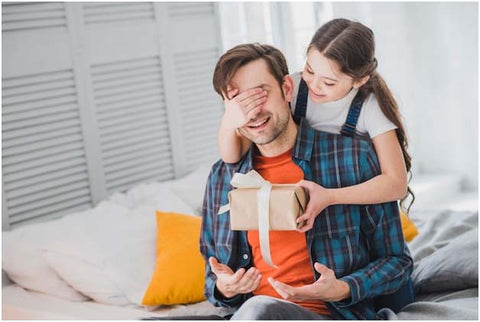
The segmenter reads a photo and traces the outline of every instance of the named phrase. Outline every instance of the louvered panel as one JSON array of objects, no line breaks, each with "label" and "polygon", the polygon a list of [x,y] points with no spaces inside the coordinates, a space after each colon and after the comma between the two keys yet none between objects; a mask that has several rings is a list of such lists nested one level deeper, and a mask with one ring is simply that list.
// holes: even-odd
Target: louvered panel
[{"label": "louvered panel", "polygon": [[72,192],[77,191],[82,191],[84,194],[84,190],[89,188],[88,183],[82,180],[76,182],[71,182],[68,184],[56,187],[51,187],[47,190],[37,191],[36,193],[26,194],[20,197],[13,197],[9,194],[9,199],[8,206],[12,208],[22,206],[27,204],[31,204],[37,201],[36,206],[41,206],[41,201],[50,199],[53,203],[53,198],[58,195]]},{"label": "louvered panel", "polygon": [[116,96],[96,98],[96,105],[100,108],[98,109],[103,109],[103,106],[108,106],[115,105],[127,101],[133,101],[136,99],[143,97],[147,97],[160,94],[163,98],[162,92],[158,88],[154,87],[147,88],[143,88],[134,93],[130,93],[126,92],[122,93],[118,93]]},{"label": "louvered panel", "polygon": [[23,180],[11,181],[9,184],[10,191],[15,192],[13,191],[22,190],[31,187],[39,188],[45,185],[57,185],[57,181],[63,178],[70,180],[70,177],[75,178],[79,174],[85,177],[86,167],[74,167],[63,169],[59,169],[55,171],[51,172],[46,172],[42,174],[31,177],[23,178]]},{"label": "louvered panel", "polygon": [[32,119],[27,119],[10,123],[6,123],[2,129],[3,132],[13,131],[17,129],[28,128],[35,127],[51,123],[58,122],[75,118],[79,116],[78,111],[70,111],[66,112],[57,114],[50,116],[39,117]]},{"label": "louvered panel", "polygon": [[19,2],[15,3],[2,3],[2,31],[8,31],[45,28],[58,27],[66,27],[66,17],[63,3],[30,3],[26,2],[22,3]]},{"label": "louvered panel", "polygon": [[3,157],[7,158],[12,156],[25,155],[30,152],[42,149],[55,148],[62,146],[69,150],[68,147],[72,145],[81,147],[83,138],[81,134],[77,133],[69,136],[60,137],[56,137],[49,139],[43,140],[39,142],[37,141],[33,143],[18,144],[12,147],[8,148],[4,146],[3,149]]},{"label": "louvered panel", "polygon": [[20,180],[24,179],[45,173],[67,168],[72,167],[80,167],[84,169],[85,159],[75,158],[77,159],[72,159],[61,161],[55,164],[51,164],[44,166],[32,168],[27,170],[23,170],[20,172],[15,172],[11,173],[5,172],[3,177],[5,182],[9,183],[16,180]]},{"label": "louvered panel", "polygon": [[191,137],[189,137],[188,142],[186,148],[188,151],[192,151],[197,148],[201,151],[202,151],[202,147],[207,146],[215,146],[215,148],[217,143],[216,136],[217,138],[216,132],[205,133],[205,131],[197,131],[196,134]]},{"label": "louvered panel", "polygon": [[[216,155],[216,139],[217,131],[223,110],[223,105],[218,95],[213,89],[211,83],[211,78],[218,56],[217,51],[214,47],[209,49],[201,50],[194,52],[184,52],[175,56],[175,68],[177,80],[177,85],[180,92],[188,92],[189,95],[179,95],[180,109],[180,114],[182,122],[184,148],[187,166],[190,170],[194,163],[200,164],[209,160]],[[209,78],[204,76],[209,74]],[[208,142],[205,146],[204,142]]]},{"label": "louvered panel", "polygon": [[109,193],[113,192],[144,180],[164,180],[173,178],[173,171],[162,172],[162,168],[173,169],[168,123],[163,88],[160,63],[158,57],[148,57],[92,66],[93,84],[95,100],[97,107],[97,120],[99,127],[100,142],[107,189]]},{"label": "louvered panel", "polygon": [[76,111],[77,107],[75,104],[64,104],[66,105],[54,106],[45,108],[37,110],[32,110],[22,111],[18,113],[7,115],[9,114],[3,116],[3,121],[7,123],[18,121],[24,119],[33,118],[37,118],[42,117],[48,115],[52,115],[58,114],[69,111]]},{"label": "louvered panel", "polygon": [[[123,133],[126,131],[131,131],[132,129],[132,124],[130,123],[122,123],[122,124],[114,126],[109,127],[102,129],[101,138],[107,137],[109,136],[116,135],[119,133]],[[137,120],[136,126],[133,128],[151,128],[156,126],[160,126],[156,119],[140,119],[142,120]]]},{"label": "louvered panel", "polygon": [[[14,209],[14,213],[10,217],[11,221],[10,224],[14,225],[19,222],[45,216],[55,217],[71,213],[77,209],[86,209],[91,207],[89,194],[84,196],[79,195],[75,192],[67,195],[70,199],[61,200],[55,203],[47,205],[40,207],[29,207],[29,209]],[[85,193],[89,193],[86,190]]]},{"label": "louvered panel", "polygon": [[165,154],[162,158],[170,153],[170,149],[169,145],[170,141],[168,138],[162,138],[161,140],[149,142],[143,142],[139,143],[134,146],[125,146],[112,150],[103,151],[102,156],[103,154],[104,160],[104,164],[113,164],[115,158],[119,156],[125,155],[127,154],[134,155],[140,151],[149,150],[154,149],[158,147],[158,145],[162,144],[168,146],[164,150]]},{"label": "louvered panel", "polygon": [[191,18],[192,16],[213,15],[214,11],[214,7],[213,3],[188,2],[177,3],[168,3],[168,14],[170,18]]},{"label": "louvered panel", "polygon": [[84,187],[87,184],[83,181],[84,177],[83,169],[78,173],[70,174],[70,172],[68,177],[59,177],[59,179],[53,180],[39,184],[29,185],[20,189],[11,189],[9,192],[9,197],[11,200],[39,192],[42,192],[52,188],[59,187],[73,183],[80,182]]},{"label": "louvered panel", "polygon": [[[12,171],[10,172],[21,171],[34,167],[39,167],[53,163],[61,162],[67,160],[76,158],[83,157],[83,153],[81,150],[84,145],[78,144],[77,145],[65,146],[50,149],[46,149],[38,151],[31,153],[26,153],[23,155],[16,156],[9,158],[4,167],[4,171]],[[26,159],[29,161],[25,161],[13,162],[16,160],[22,160],[22,156],[24,161]],[[58,153],[54,155],[55,151]]]},{"label": "louvered panel", "polygon": [[196,123],[196,118],[201,117],[206,114],[217,113],[219,104],[223,104],[217,99],[211,99],[209,103],[209,101],[205,101],[199,102],[195,104],[192,104],[193,108],[192,109],[183,111],[183,115],[187,116],[187,119],[183,121],[184,124],[188,124],[190,122]]},{"label": "louvered panel", "polygon": [[[59,210],[61,211],[50,211],[48,215],[41,215],[37,217],[32,218],[28,216],[27,216],[25,220],[22,220],[18,218],[15,219],[14,225],[16,228],[37,223],[39,223],[57,219],[65,215],[65,211]],[[72,206],[67,209],[69,209],[69,213],[74,213],[83,211],[88,209],[91,207],[88,205],[82,205],[78,206]]]},{"label": "louvered panel", "polygon": [[[107,112],[104,110],[99,111],[98,116],[98,121],[107,121],[108,118],[125,117],[123,116],[134,115],[145,112],[146,113],[154,111],[158,111],[161,106],[157,101],[153,101],[137,105],[131,103],[127,105],[122,103],[122,108],[115,109],[111,109],[111,110]],[[164,110],[159,112],[164,114],[161,116],[167,116]]]},{"label": "louvered panel", "polygon": [[151,68],[159,63],[157,57],[147,57],[145,58],[135,59],[131,59],[125,60],[120,63],[116,62],[107,63],[100,65],[95,65],[92,70],[92,74],[94,77],[97,83],[106,80],[111,80],[117,78],[123,78],[127,77],[132,74],[140,74],[143,72],[152,72]]},{"label": "louvered panel", "polygon": [[161,154],[165,152],[163,147],[155,146],[153,146],[148,149],[141,150],[137,150],[134,155],[131,155],[127,153],[118,155],[114,158],[111,158],[104,160],[104,166],[110,167],[115,165],[116,163],[120,163],[128,161],[134,159],[139,159],[153,155],[156,155]]},{"label": "louvered panel", "polygon": [[[93,90],[104,90],[108,88],[122,88],[126,86],[131,86],[132,82],[135,82],[143,87],[147,84],[158,84],[159,81],[161,85],[161,79],[160,75],[156,74],[143,74],[139,75],[129,75],[128,77],[111,79],[108,83],[106,82],[102,83],[98,82]],[[107,93],[104,94],[108,95]]]},{"label": "louvered panel", "polygon": [[116,177],[122,177],[126,175],[137,173],[139,169],[146,168],[153,165],[157,165],[157,167],[168,166],[169,164],[168,160],[162,162],[162,160],[158,160],[158,156],[151,154],[141,157],[143,158],[137,158],[126,161],[121,162],[117,162],[113,165],[109,167],[106,173],[109,177],[113,179]]},{"label": "louvered panel", "polygon": [[160,109],[147,111],[143,114],[135,114],[121,115],[114,118],[107,119],[101,122],[103,127],[107,128],[112,127],[119,125],[126,124],[131,126],[136,122],[141,122],[146,120],[159,119],[163,119],[164,113]]},{"label": "louvered panel", "polygon": [[141,182],[165,181],[171,179],[173,171],[173,167],[170,163],[169,165],[153,166],[140,172],[135,172],[135,174],[128,176],[124,174],[117,180],[111,180],[107,187],[108,191],[122,191],[127,189]]},{"label": "louvered panel", "polygon": [[102,151],[106,151],[115,150],[121,148],[125,146],[134,146],[150,140],[153,138],[154,139],[161,139],[161,137],[153,136],[152,137],[152,133],[149,132],[142,135],[139,135],[131,136],[122,140],[118,140],[115,142],[110,141],[108,144],[103,144],[102,147]]},{"label": "louvered panel", "polygon": [[29,137],[30,135],[39,134],[49,133],[50,131],[59,130],[67,128],[71,128],[79,125],[77,120],[66,120],[60,123],[43,125],[35,127],[36,128],[18,129],[13,132],[2,132],[3,141],[15,138]]},{"label": "louvered panel", "polygon": [[[102,150],[105,152],[125,147],[126,144],[130,144],[132,145],[137,144],[141,144],[145,139],[148,140],[152,139],[151,128],[139,128],[137,129],[128,131],[120,134],[116,136],[106,137],[108,138],[102,138],[103,145],[102,146]],[[158,128],[155,132],[153,137],[159,140],[164,140],[162,139],[168,138],[168,129],[165,124],[162,128]]]},{"label": "louvered panel", "polygon": [[[131,129],[127,131],[119,133],[115,133],[111,135],[102,135],[102,141],[108,150],[108,144],[123,140],[133,136],[138,136],[145,135],[151,132],[151,128],[147,127],[140,127],[135,129]],[[166,125],[162,125],[157,128],[156,135],[163,137],[168,137],[168,129]]]},{"label": "louvered panel", "polygon": [[162,99],[162,95],[158,93],[153,93],[153,95],[148,96],[144,96],[140,95],[135,97],[132,96],[131,100],[125,100],[112,103],[105,105],[103,105],[98,109],[99,117],[103,117],[103,114],[107,114],[114,111],[118,109],[127,109],[138,106],[157,104]]},{"label": "louvered panel", "polygon": [[[187,80],[190,85],[190,86],[201,85],[212,82],[212,75],[203,75],[199,73],[195,73],[197,74],[193,74],[185,75],[184,74],[183,79]],[[188,90],[187,86],[183,84],[179,84],[179,89],[184,90]],[[213,86],[212,84],[212,88],[213,90]]]},{"label": "louvered panel", "polygon": [[[68,144],[54,144],[61,140],[56,139],[52,140],[42,141],[39,143],[30,144],[9,149],[5,149],[3,153],[3,165],[7,167],[14,165],[19,165],[27,160],[31,160],[40,166],[43,157],[47,157],[51,155],[57,156],[64,152],[70,151],[74,151],[77,153],[81,153],[83,146],[82,138],[80,135],[78,140],[71,142],[65,142]],[[64,137],[64,141],[71,141],[69,137]],[[4,152],[8,150],[8,153]]]},{"label": "louvered panel", "polygon": [[152,3],[140,3],[84,3],[84,11],[85,23],[88,25],[102,23],[127,21],[136,20],[147,20],[153,21],[154,15],[153,7]]},{"label": "louvered panel", "polygon": [[8,115],[14,113],[33,110],[38,109],[42,109],[50,107],[62,106],[67,105],[71,103],[75,103],[76,105],[77,100],[76,96],[67,96],[63,97],[57,97],[53,98],[45,99],[38,101],[25,102],[20,105],[8,106],[3,106],[2,112],[4,115]]},{"label": "louvered panel", "polygon": [[[43,74],[3,79],[2,90],[2,129],[3,139],[2,146],[3,178],[8,216],[12,225],[37,217],[50,216],[54,213],[69,213],[72,207],[91,207],[87,167],[78,106],[76,102],[76,91],[71,70]],[[75,173],[76,177],[68,177],[69,173]]]},{"label": "louvered panel", "polygon": [[[2,145],[5,150],[9,148],[18,146],[24,144],[28,144],[34,142],[39,142],[53,138],[58,137],[66,137],[78,133],[78,129],[69,127],[67,128],[58,130],[54,130],[49,132],[41,133],[35,136],[22,136],[18,138],[11,138],[7,141],[2,143]],[[5,121],[5,118],[2,119]]]},{"label": "louvered panel", "polygon": [[117,70],[105,70],[101,72],[97,71],[95,75],[97,82],[96,87],[104,81],[109,81],[121,79],[129,79],[135,77],[141,76],[147,74],[151,71],[151,65],[157,63],[154,59],[151,62],[143,60],[139,61],[134,61],[130,64],[130,68],[135,68],[128,70],[123,69]]}]

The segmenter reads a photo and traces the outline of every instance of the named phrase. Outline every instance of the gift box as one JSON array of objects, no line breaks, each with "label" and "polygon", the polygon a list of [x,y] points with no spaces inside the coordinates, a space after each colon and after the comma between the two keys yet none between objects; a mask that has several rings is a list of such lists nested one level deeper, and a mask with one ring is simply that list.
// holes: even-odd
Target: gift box
[{"label": "gift box", "polygon": [[[272,184],[271,189],[269,203],[269,230],[295,230],[301,227],[303,223],[297,224],[296,219],[303,214],[307,202],[305,193],[302,187],[297,186],[293,184]],[[257,194],[260,188],[238,188],[229,192],[230,216],[231,230],[259,230],[259,220],[258,201]]]},{"label": "gift box", "polygon": [[219,208],[219,216],[229,210],[230,216],[231,229],[244,231],[253,230],[258,230],[261,253],[264,260],[267,264],[276,267],[272,261],[269,242],[269,230],[295,230],[301,227],[301,224],[297,224],[296,219],[302,215],[307,203],[307,196],[303,188],[293,184],[273,184],[263,179],[254,169],[247,174],[235,173],[231,181],[231,185],[237,188],[229,192],[228,197],[229,203]]}]

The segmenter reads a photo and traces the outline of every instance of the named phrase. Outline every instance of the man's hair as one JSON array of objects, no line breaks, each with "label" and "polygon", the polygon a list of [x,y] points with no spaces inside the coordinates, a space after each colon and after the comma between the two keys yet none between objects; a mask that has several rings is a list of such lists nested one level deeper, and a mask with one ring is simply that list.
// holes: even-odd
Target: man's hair
[{"label": "man's hair", "polygon": [[277,81],[280,87],[282,86],[284,76],[289,74],[286,60],[281,51],[274,47],[266,44],[253,43],[251,44],[243,44],[235,46],[222,55],[216,65],[213,77],[213,85],[216,92],[223,97],[227,97],[227,87],[238,69],[249,63],[262,58],[267,64],[269,72]]}]

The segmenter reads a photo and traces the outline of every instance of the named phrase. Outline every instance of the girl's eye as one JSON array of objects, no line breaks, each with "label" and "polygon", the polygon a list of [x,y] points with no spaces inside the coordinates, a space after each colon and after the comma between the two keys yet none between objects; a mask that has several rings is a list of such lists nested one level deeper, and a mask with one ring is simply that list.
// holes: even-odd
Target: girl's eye
[{"label": "girl's eye", "polygon": [[311,70],[307,69],[306,68],[306,72],[310,74],[314,74],[313,73]]},{"label": "girl's eye", "polygon": [[333,83],[325,83],[326,86],[332,86],[336,84]]}]

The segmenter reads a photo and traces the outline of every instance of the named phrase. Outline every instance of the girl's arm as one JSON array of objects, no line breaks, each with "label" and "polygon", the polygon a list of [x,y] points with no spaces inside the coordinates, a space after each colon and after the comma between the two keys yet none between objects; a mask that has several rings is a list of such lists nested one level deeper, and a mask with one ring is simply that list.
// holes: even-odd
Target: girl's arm
[{"label": "girl's arm", "polygon": [[331,205],[340,204],[374,204],[398,200],[404,197],[407,192],[407,173],[402,151],[396,135],[395,129],[376,136],[372,139],[380,165],[382,173],[367,181],[356,185],[343,188],[334,188],[328,189],[310,181],[302,180],[299,185],[307,189],[310,195],[310,201],[304,214],[297,219],[298,222],[307,221],[300,231],[306,231],[313,227],[313,223],[316,216],[325,208]]},{"label": "girl's arm", "polygon": [[248,151],[251,142],[236,130],[245,125],[249,120],[254,118],[260,111],[261,107],[266,100],[266,92],[261,88],[254,88],[245,91],[237,95],[239,89],[233,89],[228,92],[228,97],[224,98],[225,110],[218,132],[218,147],[220,156],[225,163],[235,163],[239,161],[244,154]]}]

